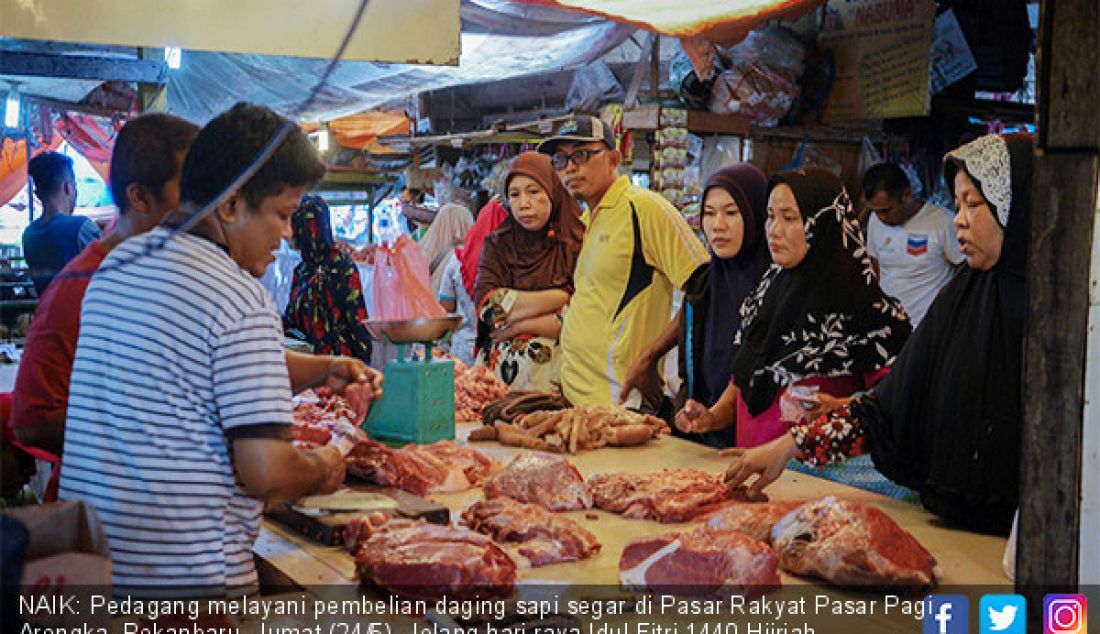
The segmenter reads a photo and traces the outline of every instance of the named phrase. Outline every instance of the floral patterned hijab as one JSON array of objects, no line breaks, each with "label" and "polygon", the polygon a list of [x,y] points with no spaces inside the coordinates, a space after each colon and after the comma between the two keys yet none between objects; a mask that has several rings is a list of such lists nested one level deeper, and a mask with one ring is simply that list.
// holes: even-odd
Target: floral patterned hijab
[{"label": "floral patterned hijab", "polygon": [[891,365],[911,332],[909,320],[899,301],[885,295],[878,284],[848,195],[840,179],[827,170],[811,167],[777,174],[770,182],[769,192],[781,183],[791,187],[803,218],[809,250],[804,260],[792,270],[772,264],[755,289],[741,306],[742,326],[735,341],[739,346],[733,360],[733,378],[754,417],[769,408],[781,390],[811,376],[859,376]]},{"label": "floral patterned hijab", "polygon": [[369,362],[371,353],[371,340],[369,334],[359,321],[367,318],[361,282],[355,263],[348,254],[335,243],[331,228],[330,210],[324,200],[317,196],[305,196],[291,219],[295,245],[303,259],[295,269],[284,321],[285,326],[303,332],[316,353],[352,356]]}]

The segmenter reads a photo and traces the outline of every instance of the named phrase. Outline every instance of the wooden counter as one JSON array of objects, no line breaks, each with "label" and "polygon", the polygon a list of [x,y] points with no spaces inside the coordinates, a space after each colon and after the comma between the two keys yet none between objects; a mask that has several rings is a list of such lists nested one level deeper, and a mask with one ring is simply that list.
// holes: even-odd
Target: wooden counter
[{"label": "wooden counter", "polygon": [[[790,470],[766,490],[772,500],[800,500],[832,495],[877,506],[910,532],[938,559],[942,574],[940,586],[1000,586],[1000,592],[1013,592],[1001,565],[1006,540],[949,528],[921,507]],[[595,511],[596,520],[586,519],[584,511],[567,514],[594,533],[602,545],[601,553],[586,561],[519,570],[519,584],[543,584],[618,586],[618,560],[625,543],[636,537],[688,530],[700,523],[665,524],[644,520],[631,520],[601,511]],[[321,547],[266,521],[254,550],[263,563],[316,594],[317,586],[354,584],[354,562],[341,549]],[[720,457],[714,449],[667,436],[645,446],[630,448],[608,448],[568,457],[586,478],[601,472],[643,472],[666,468],[695,468],[721,474],[729,459]],[[483,495],[479,488],[467,492],[429,496],[452,510],[452,518],[457,518],[463,509]],[[827,588],[821,584],[783,574],[782,584],[792,592],[805,594],[807,584],[815,586],[815,590],[840,598],[868,596]],[[472,445],[503,463],[522,450],[491,442]],[[460,425],[459,436],[464,437],[473,426]]]}]

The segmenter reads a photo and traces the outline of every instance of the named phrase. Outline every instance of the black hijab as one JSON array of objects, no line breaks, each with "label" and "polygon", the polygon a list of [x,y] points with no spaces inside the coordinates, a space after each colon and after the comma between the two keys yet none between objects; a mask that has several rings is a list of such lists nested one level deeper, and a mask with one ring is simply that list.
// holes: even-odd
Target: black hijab
[{"label": "black hijab", "polygon": [[964,169],[987,198],[1005,231],[1000,260],[987,272],[967,268],[940,292],[886,379],[874,391],[873,396],[854,406],[852,413],[860,419],[877,468],[894,482],[920,490],[923,504],[933,512],[973,530],[1006,533],[1019,500],[1018,492],[1022,419],[1023,336],[1026,305],[1026,256],[1029,227],[1033,145],[1029,135],[985,136],[948,154],[945,161],[945,178],[952,189],[956,172]]},{"label": "black hijab", "polygon": [[687,296],[680,345],[684,353],[681,357],[688,396],[709,407],[715,403],[729,384],[734,352],[734,339],[741,325],[739,306],[752,290],[770,261],[764,234],[768,182],[764,173],[751,164],[738,164],[720,168],[704,182],[702,198],[712,189],[721,188],[731,195],[740,210],[744,228],[741,249],[733,258],[719,259],[713,252],[702,293]]},{"label": "black hijab", "polygon": [[770,407],[781,390],[811,376],[858,376],[890,365],[910,334],[911,326],[901,303],[883,293],[878,284],[849,197],[838,177],[823,168],[810,167],[781,173],[772,178],[768,192],[783,183],[792,189],[804,222],[809,249],[802,263],[790,270],[773,263],[741,308],[742,325],[733,362],[733,376],[751,415],[756,416]]}]

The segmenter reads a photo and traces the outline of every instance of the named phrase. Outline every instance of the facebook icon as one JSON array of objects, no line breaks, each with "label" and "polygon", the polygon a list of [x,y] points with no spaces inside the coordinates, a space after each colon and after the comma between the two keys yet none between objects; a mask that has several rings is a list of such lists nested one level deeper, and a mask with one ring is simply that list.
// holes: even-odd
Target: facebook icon
[{"label": "facebook icon", "polygon": [[969,634],[969,602],[967,597],[962,595],[929,595],[925,601],[925,609],[923,621],[923,634]]}]

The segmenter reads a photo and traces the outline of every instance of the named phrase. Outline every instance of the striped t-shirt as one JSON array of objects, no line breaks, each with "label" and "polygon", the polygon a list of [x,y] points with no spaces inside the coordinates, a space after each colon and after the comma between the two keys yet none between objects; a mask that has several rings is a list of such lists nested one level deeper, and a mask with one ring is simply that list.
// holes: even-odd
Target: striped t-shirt
[{"label": "striped t-shirt", "polygon": [[79,339],[72,373],[60,497],[92,503],[103,524],[112,553],[115,591],[142,594],[235,594],[252,591],[258,583],[251,550],[259,528],[261,503],[245,494],[235,476],[226,432],[254,425],[291,424],[291,394],[279,318],[268,293],[213,242],[185,234],[170,241],[165,248],[115,270],[110,269],[168,234],[160,228],[122,243],[105,260],[90,283],[82,307]]}]

